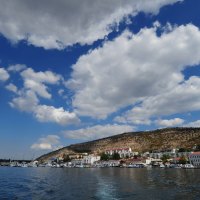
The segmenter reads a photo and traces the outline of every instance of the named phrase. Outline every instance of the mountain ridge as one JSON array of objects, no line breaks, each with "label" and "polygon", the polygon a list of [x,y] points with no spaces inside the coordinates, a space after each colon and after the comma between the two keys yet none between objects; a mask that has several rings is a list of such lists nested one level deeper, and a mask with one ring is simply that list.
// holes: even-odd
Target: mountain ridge
[{"label": "mountain ridge", "polygon": [[59,157],[65,154],[73,154],[86,152],[91,153],[100,153],[105,151],[106,149],[124,147],[131,147],[133,151],[144,152],[144,151],[159,150],[171,148],[192,148],[196,144],[200,144],[200,128],[186,127],[177,127],[173,128],[166,128],[154,130],[146,131],[131,132],[127,132],[107,137],[81,143],[73,144],[51,152],[41,156],[37,160],[41,161],[45,161],[53,157]]}]

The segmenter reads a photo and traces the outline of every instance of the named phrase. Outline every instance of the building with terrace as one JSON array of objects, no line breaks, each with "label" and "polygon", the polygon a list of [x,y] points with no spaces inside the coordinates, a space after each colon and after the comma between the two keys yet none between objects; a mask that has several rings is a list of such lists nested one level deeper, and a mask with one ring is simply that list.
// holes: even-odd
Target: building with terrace
[{"label": "building with terrace", "polygon": [[105,151],[105,154],[112,156],[114,153],[118,153],[120,156],[120,158],[124,158],[133,156],[133,153],[130,147],[128,148],[117,148],[109,149]]},{"label": "building with terrace", "polygon": [[194,152],[189,155],[189,158],[190,164],[194,165],[195,167],[200,168],[200,151],[198,152]]}]

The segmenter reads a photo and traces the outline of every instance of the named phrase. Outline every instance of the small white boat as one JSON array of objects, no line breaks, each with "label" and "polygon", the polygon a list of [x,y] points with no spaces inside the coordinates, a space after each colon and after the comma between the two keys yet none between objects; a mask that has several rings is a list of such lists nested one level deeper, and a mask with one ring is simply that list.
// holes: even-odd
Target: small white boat
[{"label": "small white boat", "polygon": [[165,168],[165,165],[164,164],[160,164],[160,168]]},{"label": "small white boat", "polygon": [[185,169],[194,169],[194,166],[191,164],[185,164],[185,166],[184,164],[182,168]]},{"label": "small white boat", "polygon": [[22,168],[28,167],[28,164],[24,162],[19,164],[18,163],[18,167],[24,167]]}]

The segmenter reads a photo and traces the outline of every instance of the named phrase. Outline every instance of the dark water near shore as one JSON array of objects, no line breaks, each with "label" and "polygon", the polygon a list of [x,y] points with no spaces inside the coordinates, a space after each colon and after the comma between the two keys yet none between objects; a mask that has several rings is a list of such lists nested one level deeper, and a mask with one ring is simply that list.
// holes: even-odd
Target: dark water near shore
[{"label": "dark water near shore", "polygon": [[200,199],[200,169],[190,169],[186,170],[182,169],[145,169],[111,168],[97,169],[57,168],[14,168],[0,167],[0,200],[6,199],[13,200],[11,199],[27,200],[31,199],[35,200],[47,200],[51,199],[62,200],[111,200],[125,199],[130,200],[139,199],[137,200],[176,199],[188,200],[193,199]]}]

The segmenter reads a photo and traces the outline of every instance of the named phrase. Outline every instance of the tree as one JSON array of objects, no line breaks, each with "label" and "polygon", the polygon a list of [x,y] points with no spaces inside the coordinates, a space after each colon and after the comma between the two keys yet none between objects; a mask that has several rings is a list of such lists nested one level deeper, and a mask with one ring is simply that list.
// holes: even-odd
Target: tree
[{"label": "tree", "polygon": [[102,153],[101,156],[101,160],[107,161],[108,159],[109,161],[109,155],[104,153]]},{"label": "tree", "polygon": [[120,157],[119,153],[115,153],[112,155],[112,159],[115,160],[119,160],[120,158]]},{"label": "tree", "polygon": [[161,161],[162,159],[163,163],[165,163],[169,160],[167,159],[170,159],[170,156],[165,154],[161,157]]},{"label": "tree", "polygon": [[181,148],[177,151],[180,152],[186,152],[186,149],[185,148]]},{"label": "tree", "polygon": [[63,162],[70,162],[71,160],[69,156],[69,155],[64,154],[63,158]]},{"label": "tree", "polygon": [[186,164],[187,162],[187,160],[185,156],[181,156],[179,160],[179,164]]},{"label": "tree", "polygon": [[180,152],[188,152],[192,150],[188,148],[187,148],[181,148],[177,151]]}]

